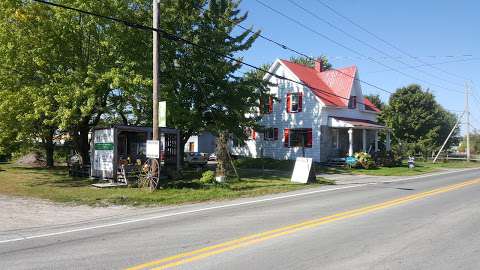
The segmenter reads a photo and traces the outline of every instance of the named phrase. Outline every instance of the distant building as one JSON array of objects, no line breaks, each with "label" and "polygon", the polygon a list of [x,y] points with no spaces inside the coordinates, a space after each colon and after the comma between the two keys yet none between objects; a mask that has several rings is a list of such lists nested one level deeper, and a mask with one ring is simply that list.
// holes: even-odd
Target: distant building
[{"label": "distant building", "polygon": [[184,147],[186,153],[187,152],[192,152],[209,153],[213,153],[215,152],[216,144],[216,137],[212,134],[209,132],[203,132],[198,135],[191,136],[186,143]]},{"label": "distant building", "polygon": [[[293,159],[304,155],[318,162],[330,159],[349,156],[358,151],[373,152],[378,150],[378,132],[386,128],[376,121],[380,110],[368,100],[364,98],[360,84],[357,67],[353,66],[339,69],[321,70],[321,65],[317,63],[315,69],[285,60],[276,60],[269,69],[270,72],[285,77],[290,80],[282,80],[268,73],[264,78],[276,86],[270,87],[270,96],[261,101],[261,107],[259,111],[263,116],[259,123],[263,127],[262,131],[251,130],[250,137],[245,146],[231,146],[232,154],[253,157],[267,157],[277,159]],[[386,147],[390,147],[390,136],[387,131],[387,138]],[[301,82],[307,86],[289,81]]]}]

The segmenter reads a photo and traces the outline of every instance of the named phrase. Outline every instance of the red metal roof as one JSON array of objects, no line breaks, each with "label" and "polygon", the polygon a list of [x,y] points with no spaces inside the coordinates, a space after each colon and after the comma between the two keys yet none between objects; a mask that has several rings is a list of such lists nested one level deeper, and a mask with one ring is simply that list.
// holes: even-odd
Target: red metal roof
[{"label": "red metal roof", "polygon": [[[285,60],[279,60],[289,69],[304,83],[309,86],[310,89],[325,105],[343,107],[347,107],[354,80],[357,70],[356,66],[353,66],[340,69],[330,70],[319,72],[313,68],[298,64]],[[364,102],[367,105],[366,108],[371,107],[373,111],[377,112],[381,111],[372,104]]]},{"label": "red metal roof", "polygon": [[379,113],[381,112],[380,109],[377,108],[369,99],[365,98],[364,99],[365,109],[368,110],[373,111]]}]

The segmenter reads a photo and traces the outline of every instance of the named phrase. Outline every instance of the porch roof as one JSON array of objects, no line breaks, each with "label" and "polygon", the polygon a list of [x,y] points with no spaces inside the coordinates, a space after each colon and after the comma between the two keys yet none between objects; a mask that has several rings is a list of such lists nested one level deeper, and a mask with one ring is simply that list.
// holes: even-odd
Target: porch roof
[{"label": "porch roof", "polygon": [[374,130],[386,129],[386,127],[376,122],[368,120],[363,119],[359,119],[340,117],[329,117],[328,124],[330,127],[335,128],[344,128],[365,129],[376,129]]}]

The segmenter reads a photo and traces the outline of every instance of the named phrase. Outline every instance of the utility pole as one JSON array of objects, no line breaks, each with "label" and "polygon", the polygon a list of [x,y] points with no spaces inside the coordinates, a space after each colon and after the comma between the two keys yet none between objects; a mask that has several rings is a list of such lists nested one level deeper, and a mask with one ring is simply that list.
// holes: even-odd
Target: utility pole
[{"label": "utility pole", "polygon": [[466,128],[466,144],[467,158],[467,162],[470,162],[470,120],[469,101],[469,86],[467,81],[465,84],[466,97],[465,104],[465,111],[467,119]]},{"label": "utility pole", "polygon": [[[153,140],[159,140],[159,116],[158,112],[159,102],[159,87],[160,83],[159,76],[159,42],[160,36],[158,31],[153,31],[153,96],[153,131]],[[160,0],[153,0],[153,28],[159,29],[160,21]]]}]

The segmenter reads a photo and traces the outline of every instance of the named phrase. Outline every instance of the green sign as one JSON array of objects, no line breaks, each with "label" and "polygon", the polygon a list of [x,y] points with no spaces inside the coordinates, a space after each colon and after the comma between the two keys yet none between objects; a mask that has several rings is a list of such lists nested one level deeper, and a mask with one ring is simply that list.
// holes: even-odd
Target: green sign
[{"label": "green sign", "polygon": [[166,101],[162,101],[160,102],[159,103],[159,127],[166,127]]},{"label": "green sign", "polygon": [[114,144],[112,143],[95,143],[95,150],[113,150],[114,148]]}]

